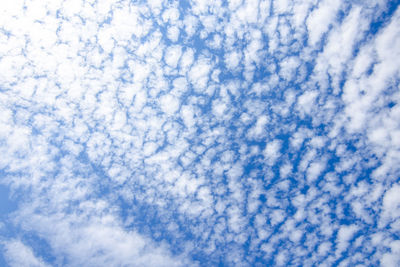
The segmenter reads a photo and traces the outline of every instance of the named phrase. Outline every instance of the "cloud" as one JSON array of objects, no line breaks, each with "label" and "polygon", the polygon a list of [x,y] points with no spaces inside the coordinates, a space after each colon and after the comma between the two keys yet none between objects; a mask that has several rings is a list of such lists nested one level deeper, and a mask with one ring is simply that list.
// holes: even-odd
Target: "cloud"
[{"label": "cloud", "polygon": [[307,26],[309,34],[309,40],[311,45],[315,45],[318,41],[319,42],[322,36],[329,28],[332,22],[334,22],[336,14],[340,7],[341,1],[322,1],[318,3],[318,7],[314,9],[307,19]]},{"label": "cloud", "polygon": [[[160,0],[149,3],[96,1],[50,2],[36,0],[26,3],[17,0],[0,6],[0,170],[0,183],[10,188],[10,197],[18,203],[16,210],[3,216],[0,232],[4,257],[10,265],[66,265],[193,266],[218,265],[237,266],[278,265],[395,265],[398,261],[398,183],[400,146],[399,101],[399,11],[396,5],[380,1],[355,2],[335,1],[211,1],[168,3]],[[42,245],[49,249],[47,254],[41,249]]]},{"label": "cloud", "polygon": [[13,240],[3,240],[2,243],[5,258],[7,262],[10,266],[24,266],[41,267],[50,266],[43,261],[43,259],[36,257],[33,252],[31,247],[25,245],[19,240],[11,239]]},{"label": "cloud", "polygon": [[386,225],[387,223],[392,221],[393,220],[397,219],[397,215],[400,208],[400,198],[399,196],[400,186],[396,184],[394,184],[385,194],[383,200],[383,205],[382,209],[383,209],[381,217],[381,222],[382,226]]}]

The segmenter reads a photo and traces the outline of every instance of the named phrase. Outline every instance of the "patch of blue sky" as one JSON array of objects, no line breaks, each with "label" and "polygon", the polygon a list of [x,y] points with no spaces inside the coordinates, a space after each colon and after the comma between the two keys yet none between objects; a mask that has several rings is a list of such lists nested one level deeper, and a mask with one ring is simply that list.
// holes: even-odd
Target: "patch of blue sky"
[{"label": "patch of blue sky", "polygon": [[[5,185],[0,185],[0,216],[4,217],[8,215],[7,214],[13,211],[17,208],[16,203],[10,199],[10,192],[9,188]],[[1,175],[4,176],[4,172],[1,172]]]}]

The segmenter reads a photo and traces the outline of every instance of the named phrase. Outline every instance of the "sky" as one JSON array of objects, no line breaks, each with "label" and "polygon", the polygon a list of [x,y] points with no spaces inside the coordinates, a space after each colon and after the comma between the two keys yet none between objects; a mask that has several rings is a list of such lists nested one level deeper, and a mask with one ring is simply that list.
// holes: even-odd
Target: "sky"
[{"label": "sky", "polygon": [[140,267],[211,266],[400,266],[400,9],[398,0],[261,0],[143,1],[73,0],[0,0],[0,266],[136,266]]}]

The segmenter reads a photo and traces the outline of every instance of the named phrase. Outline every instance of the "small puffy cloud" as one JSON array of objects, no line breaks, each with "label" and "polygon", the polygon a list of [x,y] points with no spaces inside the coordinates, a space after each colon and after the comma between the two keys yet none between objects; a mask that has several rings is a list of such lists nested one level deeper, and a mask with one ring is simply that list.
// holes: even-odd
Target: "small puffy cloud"
[{"label": "small puffy cloud", "polygon": [[339,230],[337,235],[336,246],[336,254],[339,255],[348,247],[350,241],[359,228],[355,225],[348,225],[350,226],[343,225],[345,226],[341,226]]},{"label": "small puffy cloud", "polygon": [[267,144],[264,150],[264,156],[269,165],[274,165],[276,161],[280,156],[281,155],[280,151],[281,147],[281,141],[279,140],[274,140],[272,141],[267,143]]},{"label": "small puffy cloud", "polygon": [[313,11],[309,16],[307,20],[307,27],[309,35],[309,43],[314,46],[321,38],[324,33],[328,30],[331,23],[333,23],[337,12],[338,12],[341,2],[342,1],[336,0],[332,1],[322,1],[319,3],[317,8],[313,10]]},{"label": "small puffy cloud", "polygon": [[236,70],[236,69],[239,65],[241,61],[242,57],[241,52],[237,51],[233,51],[230,53],[225,55],[225,62],[228,69],[232,70]]},{"label": "small puffy cloud", "polygon": [[268,122],[268,117],[264,115],[262,115],[258,117],[256,122],[254,126],[249,130],[248,135],[249,138],[259,139],[263,137],[265,133],[266,129],[265,128]]},{"label": "small puffy cloud", "polygon": [[167,35],[169,39],[173,42],[177,42],[179,38],[180,34],[180,30],[179,27],[175,26],[170,26],[172,27],[168,27],[167,31]]},{"label": "small puffy cloud", "polygon": [[180,103],[178,98],[169,94],[165,94],[167,95],[162,96],[160,101],[161,103],[161,108],[163,111],[164,112],[170,115],[174,114],[179,108]]},{"label": "small puffy cloud", "polygon": [[195,88],[200,91],[205,91],[209,78],[210,72],[212,69],[212,65],[210,61],[205,58],[201,58],[200,60],[199,58],[191,68],[189,72],[189,78]]},{"label": "small puffy cloud", "polygon": [[400,216],[400,185],[396,184],[395,184],[384,194],[382,210],[380,221],[381,226],[384,226],[394,220],[399,218]]},{"label": "small puffy cloud", "polygon": [[297,105],[297,109],[302,113],[300,114],[310,114],[312,111],[314,104],[315,106],[315,101],[318,95],[317,91],[307,91],[301,95],[298,99]]},{"label": "small puffy cloud", "polygon": [[164,56],[165,57],[165,61],[167,64],[168,65],[173,68],[176,68],[180,59],[182,52],[182,48],[179,46],[173,46],[167,48]]},{"label": "small puffy cloud", "polygon": [[316,162],[312,162],[309,166],[307,170],[307,180],[310,182],[312,182],[316,180],[320,175],[325,168],[325,162],[317,161]]}]

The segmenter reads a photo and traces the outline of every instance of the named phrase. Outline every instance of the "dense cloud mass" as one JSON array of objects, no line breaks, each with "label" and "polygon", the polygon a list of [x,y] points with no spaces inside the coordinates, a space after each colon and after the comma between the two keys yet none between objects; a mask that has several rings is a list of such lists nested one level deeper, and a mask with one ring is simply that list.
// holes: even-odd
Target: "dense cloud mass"
[{"label": "dense cloud mass", "polygon": [[1,198],[0,235],[0,264],[11,266],[347,266],[400,266],[400,10],[398,1],[378,0],[295,0],[170,1],[44,0],[0,0],[0,187]]}]

